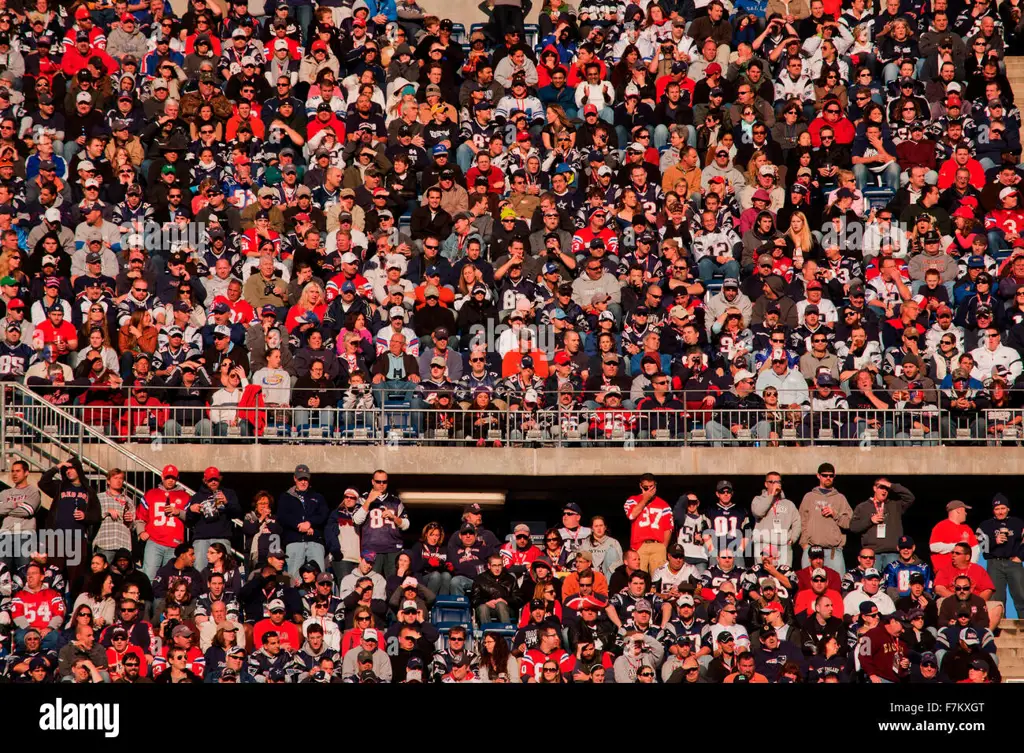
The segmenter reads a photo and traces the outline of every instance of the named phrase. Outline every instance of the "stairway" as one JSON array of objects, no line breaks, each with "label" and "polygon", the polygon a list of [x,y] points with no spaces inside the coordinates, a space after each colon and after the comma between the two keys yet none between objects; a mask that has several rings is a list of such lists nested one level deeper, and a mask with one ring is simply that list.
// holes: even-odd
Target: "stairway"
[{"label": "stairway", "polygon": [[1012,88],[1016,105],[1020,108],[1024,103],[1024,57],[1007,57],[1005,60],[1007,78]]},{"label": "stairway", "polygon": [[1000,672],[1004,682],[1013,682],[1024,683],[1024,620],[1011,620],[1003,619],[1000,624],[1000,634],[996,641]]},{"label": "stairway", "polygon": [[9,383],[0,393],[0,437],[3,447],[0,456],[0,481],[7,482],[11,463],[18,460],[28,463],[32,478],[63,461],[76,458],[81,462],[87,477],[97,490],[104,490],[107,471],[116,467],[124,472],[126,480],[125,490],[137,500],[148,490],[161,483],[161,470],[133,453],[126,445],[115,442],[66,411],[46,401],[23,385]]}]

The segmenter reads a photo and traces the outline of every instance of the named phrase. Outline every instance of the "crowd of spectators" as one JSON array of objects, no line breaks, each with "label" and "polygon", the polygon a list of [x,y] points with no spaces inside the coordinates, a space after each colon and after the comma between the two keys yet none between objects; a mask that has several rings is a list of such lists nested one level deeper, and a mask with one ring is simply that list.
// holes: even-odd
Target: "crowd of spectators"
[{"label": "crowd of spectators", "polygon": [[406,428],[484,445],[538,437],[675,439],[697,429],[713,442],[873,438],[881,442],[1016,441],[1020,438],[1024,295],[1019,116],[1005,72],[1005,55],[1021,45],[1019,2],[820,0],[568,5],[548,0],[529,29],[520,0],[484,7],[492,19],[477,29],[424,13],[413,0],[265,3],[193,1],[177,15],[159,0],[100,3],[39,1],[0,8],[0,380],[20,381],[110,433],[233,438],[274,428],[292,435],[376,427],[373,409],[396,404],[421,410]]},{"label": "crowd of spectators", "polygon": [[[1,677],[8,682],[204,682],[819,683],[1001,682],[996,643],[1008,590],[1018,612],[1024,609],[1024,524],[1001,492],[967,525],[969,505],[953,499],[920,544],[904,531],[904,516],[916,497],[907,487],[880,476],[868,499],[848,501],[832,464],[822,463],[813,486],[798,503],[787,496],[780,473],[766,473],[762,491],[751,500],[736,499],[732,481],[719,480],[711,500],[687,490],[669,504],[655,477],[645,473],[617,516],[588,516],[575,500],[536,511],[548,520],[532,525],[510,521],[510,532],[500,537],[487,527],[480,504],[468,504],[450,535],[437,521],[415,522],[383,469],[373,472],[368,493],[346,487],[339,502],[325,500],[307,466],[296,467],[292,486],[275,497],[261,490],[233,533],[240,502],[217,468],[207,468],[199,492],[182,488],[175,466],[164,468],[162,484],[138,499],[124,490],[124,473],[114,468],[99,495],[72,460],[45,473],[38,488],[29,483],[23,462],[15,465],[15,487],[0,494],[4,540],[34,531],[40,490],[54,498],[40,528],[87,535],[92,554],[76,562],[35,552],[0,564]],[[857,554],[849,568],[845,552]]]}]

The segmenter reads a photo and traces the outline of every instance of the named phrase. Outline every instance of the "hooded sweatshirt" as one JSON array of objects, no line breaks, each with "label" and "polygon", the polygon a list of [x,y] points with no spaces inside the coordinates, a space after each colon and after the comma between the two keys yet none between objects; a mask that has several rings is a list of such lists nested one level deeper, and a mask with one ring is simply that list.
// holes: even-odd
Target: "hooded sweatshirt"
[{"label": "hooded sweatshirt", "polygon": [[[805,495],[799,508],[801,521],[800,545],[804,548],[814,545],[829,549],[842,548],[846,542],[845,530],[849,528],[852,515],[852,510],[845,496],[833,488],[827,489],[816,487]],[[821,514],[821,509],[828,505],[833,511],[833,517],[827,517]]]},{"label": "hooded sweatshirt", "polygon": [[[44,473],[39,483],[39,489],[53,499],[47,518],[46,527],[52,529],[77,530],[85,533],[91,527],[100,521],[101,510],[98,498],[94,490],[86,484],[84,470],[78,458],[72,458],[71,463],[79,478],[73,483],[68,480],[66,469],[57,465]],[[78,509],[85,513],[84,519],[76,520],[73,513]]]}]

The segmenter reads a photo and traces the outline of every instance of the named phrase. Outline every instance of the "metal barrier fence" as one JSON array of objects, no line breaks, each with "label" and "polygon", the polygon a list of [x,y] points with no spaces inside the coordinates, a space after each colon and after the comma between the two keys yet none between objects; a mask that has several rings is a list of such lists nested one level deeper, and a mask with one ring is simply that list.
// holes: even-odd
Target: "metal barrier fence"
[{"label": "metal barrier fence", "polygon": [[439,446],[706,446],[923,446],[964,444],[1019,445],[1024,441],[1024,409],[995,409],[967,412],[934,408],[923,410],[816,410],[810,407],[751,410],[642,410],[604,408],[591,404],[533,409],[520,407],[463,408],[456,402],[449,408],[425,405],[420,401],[389,402],[369,408],[347,409],[334,406],[311,408],[269,406],[264,408],[103,405],[62,405],[58,411],[40,396],[24,388],[3,393],[0,430],[5,446],[58,441],[69,447],[86,443],[252,443],[415,444]]}]

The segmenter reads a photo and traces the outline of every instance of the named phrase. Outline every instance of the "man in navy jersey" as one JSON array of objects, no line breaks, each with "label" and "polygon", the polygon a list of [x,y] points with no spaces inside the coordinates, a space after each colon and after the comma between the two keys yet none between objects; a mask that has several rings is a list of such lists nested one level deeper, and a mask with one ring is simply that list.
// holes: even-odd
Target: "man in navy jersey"
[{"label": "man in navy jersey", "polygon": [[734,503],[734,492],[732,481],[720,480],[716,487],[716,503],[710,506],[706,513],[711,525],[709,530],[704,534],[705,544],[711,553],[712,564],[716,553],[727,549],[733,553],[737,567],[743,567],[744,559],[748,544],[747,533],[750,523],[750,516],[746,509]]},{"label": "man in navy jersey", "polygon": [[352,521],[359,529],[361,547],[376,554],[372,568],[386,577],[395,574],[397,557],[404,547],[402,532],[408,530],[410,523],[399,496],[388,489],[389,477],[385,470],[375,470],[372,476],[372,488],[367,494],[362,505],[353,515]]}]

